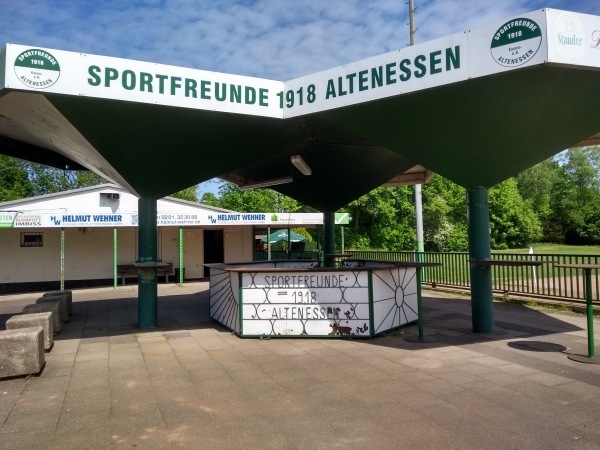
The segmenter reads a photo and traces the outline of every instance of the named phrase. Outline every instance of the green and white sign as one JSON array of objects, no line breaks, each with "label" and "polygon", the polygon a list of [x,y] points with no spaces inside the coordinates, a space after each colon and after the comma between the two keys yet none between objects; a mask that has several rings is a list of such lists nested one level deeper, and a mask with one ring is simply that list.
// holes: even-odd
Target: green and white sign
[{"label": "green and white sign", "polygon": [[0,228],[12,228],[13,226],[14,219],[16,214],[14,213],[6,213],[0,212]]},{"label": "green and white sign", "polygon": [[546,9],[535,12],[524,14],[515,18],[496,22],[484,27],[468,31],[468,57],[469,79],[486,76],[513,70],[520,70],[524,68],[547,62],[547,28]]},{"label": "green and white sign", "polygon": [[277,94],[283,90],[283,82],[137,61],[93,55],[7,44],[6,52],[5,88],[40,90],[46,92],[171,106],[270,117],[281,117]]},{"label": "green and white sign", "polygon": [[468,79],[466,59],[468,48],[466,34],[461,33],[395,51],[290,81],[285,83],[285,89],[280,99],[280,105],[284,110],[284,117],[293,117],[402,94],[432,87]]},{"label": "green and white sign", "polygon": [[517,67],[524,64],[535,56],[541,46],[542,38],[542,32],[540,27],[535,21],[525,18],[516,18],[505,23],[495,32],[491,45],[491,52],[497,64],[507,67]]},{"label": "green and white sign", "polygon": [[338,225],[346,225],[350,223],[351,216],[347,213],[335,213],[335,224]]},{"label": "green and white sign", "polygon": [[29,88],[38,89],[44,89],[48,88],[56,83],[60,76],[60,65],[54,56],[50,53],[41,49],[30,49],[23,52],[16,57],[14,64],[15,73],[20,82]]},{"label": "green and white sign", "polygon": [[[283,227],[298,227],[323,224],[323,213],[229,213],[168,211],[157,213],[157,226],[232,226],[247,225],[266,226],[275,225]],[[69,210],[57,212],[0,212],[0,228],[29,228],[33,227],[50,228],[107,227],[129,227],[138,225],[138,217],[137,213],[124,212],[110,213],[95,211],[75,211]],[[336,224],[349,224],[349,218],[347,213],[336,213]]]},{"label": "green and white sign", "polygon": [[3,80],[6,88],[91,97],[277,118],[289,118],[400,95],[538,64],[580,64],[600,68],[600,17],[544,9],[487,26],[408,47],[285,82],[101,56],[9,44],[1,54],[0,70],[5,66],[0,76],[0,87]]}]

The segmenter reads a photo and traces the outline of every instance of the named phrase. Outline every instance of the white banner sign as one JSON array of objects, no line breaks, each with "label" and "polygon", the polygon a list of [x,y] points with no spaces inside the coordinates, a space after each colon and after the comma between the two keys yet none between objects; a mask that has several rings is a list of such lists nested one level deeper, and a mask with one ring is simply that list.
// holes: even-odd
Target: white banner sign
[{"label": "white banner sign", "polygon": [[6,88],[120,100],[179,107],[273,117],[282,117],[282,112],[279,106],[278,95],[283,89],[284,82],[165,65],[124,59],[8,44],[6,50],[5,84]]},{"label": "white banner sign", "polygon": [[548,58],[550,62],[598,67],[600,66],[600,17],[555,10],[548,10]]},{"label": "white banner sign", "polygon": [[398,95],[405,93],[464,80],[468,78],[467,61],[467,36],[463,33],[451,36],[395,51],[287,82],[281,104],[285,109],[285,117],[292,117]]},{"label": "white banner sign", "polygon": [[546,9],[496,22],[491,25],[408,47],[286,82],[263,79],[101,56],[10,44],[6,48],[3,74],[5,86],[12,89],[93,97],[279,118],[293,117],[395,96],[479,77],[549,62],[600,67],[600,17]]},{"label": "white banner sign", "polygon": [[[228,226],[243,225],[299,227],[323,224],[323,213],[210,213],[206,212],[194,213],[161,212],[157,214],[157,226]],[[19,212],[0,212],[0,228],[15,228],[92,227],[105,227],[138,226],[138,215],[130,213],[116,213],[112,214],[83,212],[55,212],[51,213]]]},{"label": "white banner sign", "polygon": [[212,213],[207,215],[207,224],[214,225],[263,225],[267,226],[272,225],[298,226],[323,224],[323,213],[220,213]]}]

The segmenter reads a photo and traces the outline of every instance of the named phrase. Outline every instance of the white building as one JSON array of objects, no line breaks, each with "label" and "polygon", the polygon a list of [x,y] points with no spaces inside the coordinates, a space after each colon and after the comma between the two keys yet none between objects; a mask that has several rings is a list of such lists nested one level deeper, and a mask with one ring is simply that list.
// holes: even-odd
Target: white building
[{"label": "white building", "polygon": [[[121,265],[133,265],[137,260],[137,240],[138,198],[112,183],[97,186],[0,203],[0,294],[4,293],[59,288],[63,282],[67,288],[100,285],[110,285],[122,279],[116,268]],[[179,268],[184,267],[185,280],[201,279],[208,275],[204,263],[252,261],[256,247],[254,227],[300,227],[320,225],[324,222],[322,213],[241,213],[169,197],[157,201],[157,256],[159,261],[172,263],[174,275],[170,280],[178,280]],[[347,214],[342,214],[338,223],[348,223]]]}]

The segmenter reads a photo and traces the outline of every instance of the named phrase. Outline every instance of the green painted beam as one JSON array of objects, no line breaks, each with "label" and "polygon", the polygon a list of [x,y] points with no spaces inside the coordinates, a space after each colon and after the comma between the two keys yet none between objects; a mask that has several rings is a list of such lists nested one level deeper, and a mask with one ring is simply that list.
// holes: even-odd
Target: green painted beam
[{"label": "green painted beam", "polygon": [[[275,188],[281,192],[320,210],[336,210],[413,166],[420,164],[467,188],[475,186],[490,187],[600,131],[600,109],[588,99],[600,98],[600,72],[545,65],[456,83],[431,89],[285,120],[81,97],[47,95],[50,101],[134,188],[140,196],[160,197],[216,176],[226,175],[246,177],[256,181],[292,175],[295,182]],[[302,176],[288,161],[291,154],[300,154],[313,170],[312,176]],[[330,186],[344,186],[334,196]]]},{"label": "green painted beam", "polygon": [[408,160],[414,161],[466,188],[477,186],[490,187],[570,147],[600,131],[600,110],[591,99],[600,98],[600,71],[578,70],[545,65],[493,76],[473,79],[434,89],[330,111],[325,116],[329,119],[378,144],[395,152]]}]

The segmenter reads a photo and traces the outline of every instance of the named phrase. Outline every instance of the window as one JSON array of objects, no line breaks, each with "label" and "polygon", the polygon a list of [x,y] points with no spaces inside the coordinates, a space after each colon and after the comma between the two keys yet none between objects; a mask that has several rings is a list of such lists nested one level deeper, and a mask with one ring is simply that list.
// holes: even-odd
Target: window
[{"label": "window", "polygon": [[21,232],[20,245],[22,247],[43,247],[43,232]]}]

